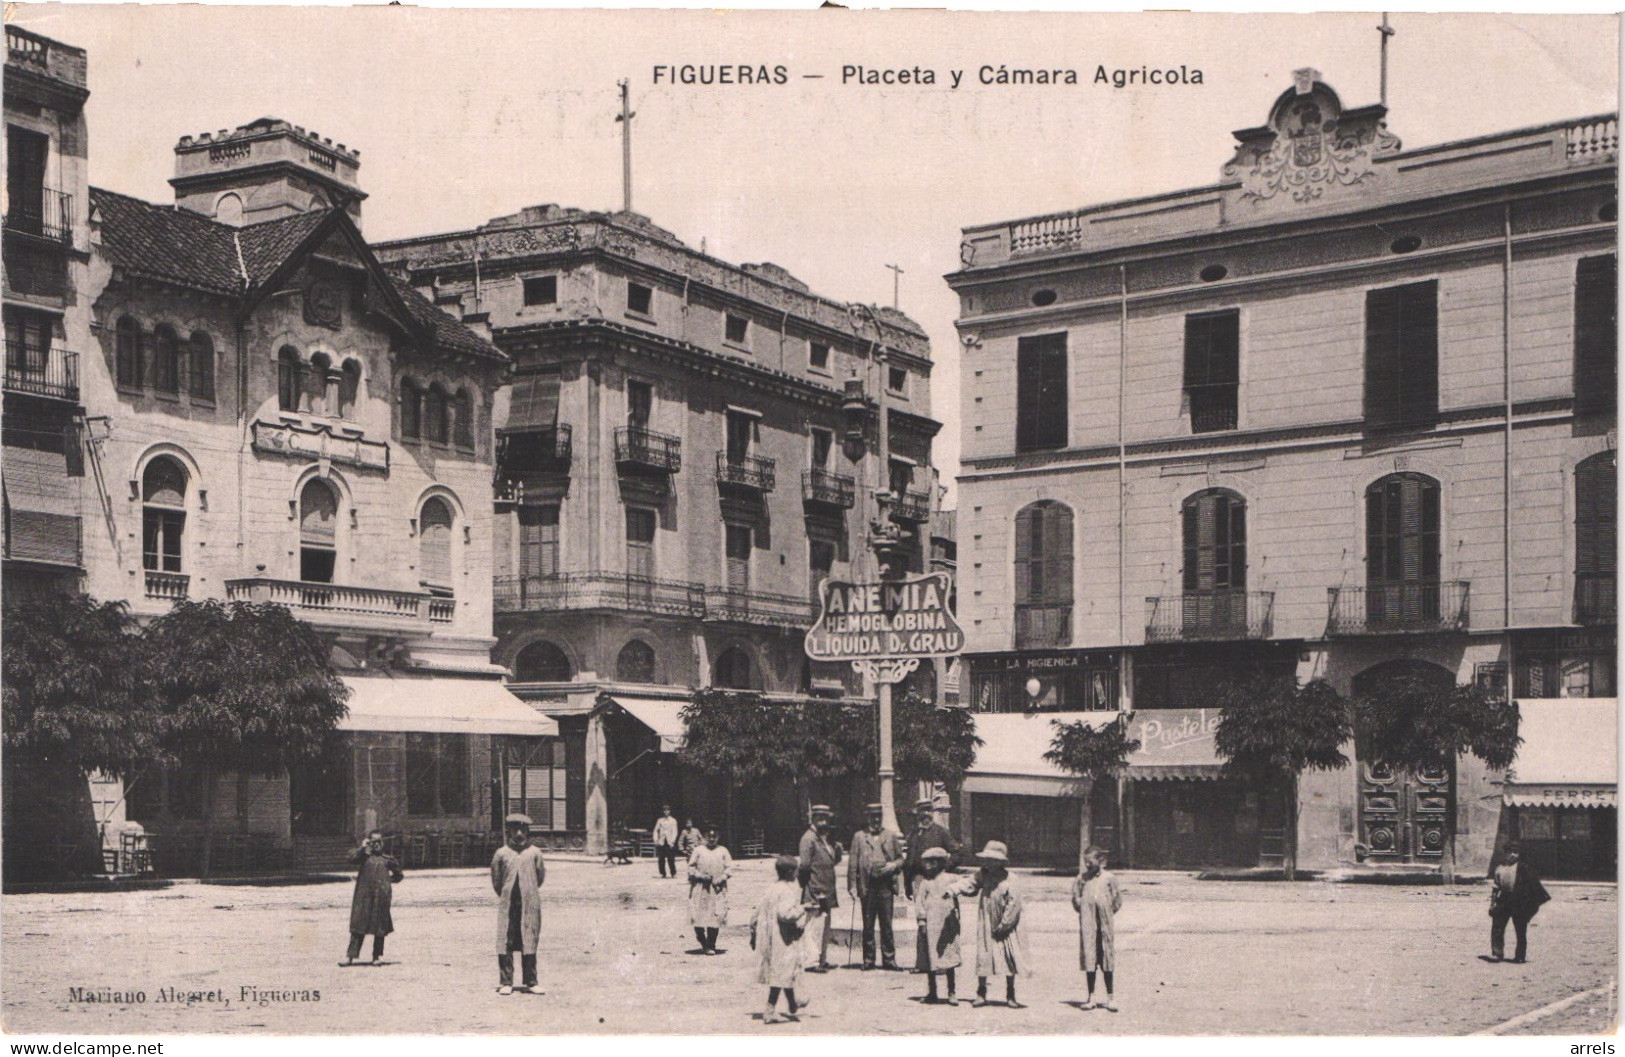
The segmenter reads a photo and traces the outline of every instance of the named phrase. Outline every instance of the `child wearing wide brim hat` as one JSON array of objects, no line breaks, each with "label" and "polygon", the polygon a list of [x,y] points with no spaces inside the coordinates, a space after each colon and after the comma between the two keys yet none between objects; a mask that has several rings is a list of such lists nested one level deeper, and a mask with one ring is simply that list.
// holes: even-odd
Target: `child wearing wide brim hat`
[{"label": "child wearing wide brim hat", "polygon": [[[920,856],[923,873],[915,886],[914,899],[917,928],[916,970],[928,973],[928,992],[923,1001],[928,1004],[955,1005],[955,971],[962,963],[960,943],[961,913],[959,897],[967,884],[963,879],[943,872],[950,860],[950,855],[944,848],[932,847]],[[938,974],[946,977],[946,1000],[939,997],[937,987]]]},{"label": "child wearing wide brim hat", "polygon": [[1031,966],[1025,940],[1020,928],[1022,905],[1021,896],[1010,886],[1008,872],[1009,850],[1003,842],[990,840],[976,856],[981,866],[971,890],[979,894],[978,908],[977,961],[978,991],[972,1006],[986,1006],[988,977],[1003,976],[1006,981],[1006,1007],[1025,1008],[1016,998],[1016,976],[1030,974]]}]

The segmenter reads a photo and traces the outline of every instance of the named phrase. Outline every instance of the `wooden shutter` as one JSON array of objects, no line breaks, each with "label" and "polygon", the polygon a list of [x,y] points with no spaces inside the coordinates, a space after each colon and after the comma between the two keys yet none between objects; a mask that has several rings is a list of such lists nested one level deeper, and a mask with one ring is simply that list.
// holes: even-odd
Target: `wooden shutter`
[{"label": "wooden shutter", "polygon": [[1583,258],[1577,264],[1575,289],[1574,390],[1576,412],[1583,413],[1613,410],[1616,403],[1617,368],[1617,257],[1611,255]]},{"label": "wooden shutter", "polygon": [[1067,370],[1066,334],[1062,333],[1019,338],[1017,354],[1017,428],[1016,447],[1018,451],[1041,450],[1065,447],[1068,441]]},{"label": "wooden shutter", "polygon": [[1438,406],[1437,281],[1432,281],[1368,292],[1366,306],[1365,417],[1369,426],[1428,426],[1436,420]]},{"label": "wooden shutter", "polygon": [[453,522],[449,508],[442,500],[432,499],[424,504],[420,514],[420,578],[423,583],[444,588],[450,587],[452,583],[451,555]]},{"label": "wooden shutter", "polygon": [[627,571],[630,576],[642,579],[653,579],[655,571],[653,549],[656,525],[655,511],[645,508],[627,507],[625,513],[625,535],[627,551]]},{"label": "wooden shutter", "polygon": [[1575,472],[1576,518],[1576,572],[1582,575],[1613,575],[1616,571],[1616,495],[1615,458],[1612,453],[1601,453],[1580,463]]},{"label": "wooden shutter", "polygon": [[[1018,604],[1039,601],[1034,597],[1032,567],[1034,556],[1034,533],[1035,523],[1040,517],[1041,507],[1036,505],[1025,508],[1018,513],[1015,523],[1014,556],[1014,588],[1015,600]],[[1040,574],[1038,582],[1043,582]]]},{"label": "wooden shutter", "polygon": [[1073,601],[1073,588],[1072,517],[1069,509],[1059,504],[1050,504],[1043,510],[1041,539],[1036,541],[1041,545],[1041,565],[1043,573],[1043,602],[1050,605],[1067,605]]},{"label": "wooden shutter", "polygon": [[525,577],[550,576],[558,573],[559,516],[560,508],[556,505],[520,507],[520,574]]}]

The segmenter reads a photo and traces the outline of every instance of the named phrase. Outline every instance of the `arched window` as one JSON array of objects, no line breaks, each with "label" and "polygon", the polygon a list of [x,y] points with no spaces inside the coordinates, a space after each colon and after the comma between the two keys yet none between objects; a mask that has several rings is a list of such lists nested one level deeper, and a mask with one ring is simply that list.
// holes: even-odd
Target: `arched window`
[{"label": "arched window", "polygon": [[144,371],[140,325],[128,315],[119,319],[116,325],[116,378],[118,386],[139,389],[143,383]]},{"label": "arched window", "polygon": [[643,641],[634,639],[628,642],[621,650],[617,658],[616,677],[619,682],[647,684],[655,682],[656,655],[654,649]]},{"label": "arched window", "polygon": [[441,498],[431,498],[422,505],[419,521],[420,553],[419,573],[422,583],[433,592],[448,595],[452,594],[452,542],[453,516],[449,504]]},{"label": "arched window", "polygon": [[151,460],[145,469],[142,480],[143,522],[143,567],[150,571],[178,573],[182,571],[182,547],[186,518],[186,499],[189,475],[178,460],[164,455]]},{"label": "arched window", "polygon": [[361,377],[361,364],[356,358],[348,358],[343,363],[340,376],[337,414],[342,417],[353,417],[358,396]]},{"label": "arched window", "polygon": [[717,688],[736,690],[748,690],[755,689],[753,672],[749,657],[742,648],[735,646],[722,651],[715,662],[713,683]]},{"label": "arched window", "polygon": [[475,443],[474,414],[473,402],[470,393],[465,387],[457,391],[455,398],[455,443],[459,448],[472,449]]},{"label": "arched window", "polygon": [[1183,569],[1181,618],[1185,634],[1224,635],[1247,627],[1245,501],[1230,491],[1211,489],[1188,497],[1182,506]]},{"label": "arched window", "polygon": [[1398,473],[1382,478],[1368,487],[1366,494],[1367,573],[1366,621],[1373,626],[1438,621],[1441,612],[1440,489],[1437,481],[1418,473]]},{"label": "arched window", "polygon": [[180,386],[180,352],[179,343],[175,330],[167,325],[159,325],[154,332],[153,385],[158,392],[169,394],[178,394]]},{"label": "arched window", "polygon": [[567,682],[573,679],[571,664],[567,656],[559,645],[543,640],[529,644],[520,651],[515,660],[514,677],[516,682]]},{"label": "arched window", "polygon": [[446,391],[438,382],[430,386],[424,400],[424,431],[427,439],[436,443],[445,443],[450,439],[449,420],[449,409]]},{"label": "arched window", "polygon": [[421,399],[419,387],[413,379],[405,377],[400,384],[400,430],[402,437],[415,439],[421,437]]},{"label": "arched window", "polygon": [[189,343],[189,364],[188,369],[190,394],[193,399],[208,402],[215,401],[215,351],[210,334],[197,330],[191,336]]},{"label": "arched window", "polygon": [[320,479],[313,478],[303,487],[300,497],[300,579],[305,582],[322,583],[334,583],[338,517],[338,498],[332,487]]},{"label": "arched window", "polygon": [[221,196],[216,205],[215,219],[221,223],[234,226],[239,226],[243,223],[244,215],[244,205],[241,197],[234,193],[228,193]]},{"label": "arched window", "polygon": [[309,368],[304,380],[302,405],[304,409],[316,414],[328,414],[334,411],[328,398],[331,359],[326,353],[316,352],[311,357]]},{"label": "arched window", "polygon": [[1073,515],[1068,507],[1052,500],[1044,500],[1023,508],[1015,518],[1015,649],[1063,646],[1070,644],[1073,595]]},{"label": "arched window", "polygon": [[298,351],[291,346],[283,346],[278,352],[278,386],[279,408],[284,411],[297,411],[299,407],[299,400],[301,388],[301,378],[304,368]]},{"label": "arched window", "polygon": [[1613,622],[1616,618],[1616,548],[1617,494],[1615,453],[1610,451],[1592,456],[1580,463],[1575,469],[1575,619],[1577,623]]}]

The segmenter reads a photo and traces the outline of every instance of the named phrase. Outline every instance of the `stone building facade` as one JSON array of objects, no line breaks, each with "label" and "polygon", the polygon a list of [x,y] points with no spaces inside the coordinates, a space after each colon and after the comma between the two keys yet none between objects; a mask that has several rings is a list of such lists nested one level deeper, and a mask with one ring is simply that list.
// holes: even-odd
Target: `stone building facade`
[{"label": "stone building facade", "polygon": [[[493,554],[496,660],[513,671],[512,689],[561,722],[566,734],[570,789],[551,827],[561,840],[600,850],[614,831],[647,827],[667,801],[678,813],[725,824],[736,849],[793,839],[803,822],[787,789],[747,796],[688,772],[673,757],[685,729],[679,714],[695,687],[758,690],[774,701],[864,694],[849,667],[813,664],[804,657],[801,637],[816,615],[817,584],[826,576],[873,575],[866,539],[879,491],[895,494],[890,515],[912,531],[916,570],[925,567],[938,476],[931,463],[930,352],[923,330],[894,309],[858,309],[821,297],[776,264],[732,265],[695,250],[641,216],[543,206],[495,219],[475,230],[390,242],[374,248],[418,290],[456,316],[488,326],[515,366],[513,380],[496,401],[497,453]],[[878,454],[878,409],[885,401],[890,455]],[[862,804],[862,790],[842,788],[819,793]]]},{"label": "stone building facade", "polygon": [[[324,633],[351,695],[340,746],[331,757],[275,779],[241,777],[216,783],[216,803],[204,803],[204,775],[148,774],[129,784],[95,783],[104,823],[142,822],[162,868],[186,872],[192,835],[211,821],[232,857],[249,866],[296,852],[305,865],[323,865],[370,827],[438,840],[447,862],[470,855],[498,825],[493,748],[519,737],[527,747],[548,744],[557,726],[507,694],[491,661],[492,403],[509,360],[480,333],[443,313],[383,271],[360,234],[359,152],[275,118],[177,143],[174,205],[154,204],[88,185],[83,119],[64,110],[47,172],[60,173],[74,207],[53,251],[73,269],[67,294],[46,305],[30,290],[12,291],[12,213],[7,213],[7,590],[14,589],[12,558],[41,567],[38,503],[55,502],[48,516],[74,524],[75,554],[54,560],[91,597],[125,601],[137,618],[150,621],[184,598],[280,602]],[[84,52],[8,27],[7,82],[65,76],[58,98],[83,100]],[[69,436],[46,473],[38,447],[11,446],[13,393],[35,405],[47,397]],[[12,356],[14,319],[46,313],[50,343],[22,329],[24,347]],[[8,136],[31,136],[44,118],[11,113],[22,96],[7,90]],[[72,390],[38,392],[42,364],[46,390],[63,356],[76,365]],[[396,395],[415,386],[420,400],[407,406]]]},{"label": "stone building facade", "polygon": [[[1218,780],[1208,688],[1227,673],[1256,666],[1327,680],[1344,695],[1373,691],[1398,674],[1508,689],[1520,701],[1615,698],[1615,362],[1617,122],[1612,114],[1410,150],[1388,129],[1383,106],[1349,107],[1310,69],[1271,107],[1266,124],[1242,131],[1217,183],[1170,194],[965,229],[957,290],[964,355],[960,613],[967,635],[966,698],[1007,744],[985,752],[967,786],[969,811],[987,822],[1029,816],[1034,839],[1076,840],[1076,806],[1058,801],[1065,783],[1046,765],[1020,711],[1104,716],[1132,708],[1139,731],[1157,722],[1113,799],[1096,804],[1096,833],[1132,865],[1258,864],[1281,854],[1280,797]],[[1519,831],[1518,786],[1547,780],[1515,769],[1512,779],[1463,758],[1455,774],[1404,774],[1363,758],[1345,770],[1307,776],[1300,791],[1299,859],[1305,866],[1438,863],[1451,811],[1463,870],[1482,870],[1497,841]],[[1524,830],[1548,836],[1565,871],[1613,875],[1612,794],[1586,794],[1603,812],[1561,808]],[[1566,735],[1524,708],[1525,747]]]}]

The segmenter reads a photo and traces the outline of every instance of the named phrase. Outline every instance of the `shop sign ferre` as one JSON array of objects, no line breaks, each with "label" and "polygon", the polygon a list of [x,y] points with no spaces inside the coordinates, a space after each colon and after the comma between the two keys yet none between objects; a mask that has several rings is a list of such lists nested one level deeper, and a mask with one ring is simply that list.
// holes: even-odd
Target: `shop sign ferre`
[{"label": "shop sign ferre", "polygon": [[826,661],[949,656],[957,654],[963,645],[963,633],[948,605],[952,584],[948,574],[939,572],[890,581],[866,583],[826,580],[821,585],[821,611],[817,622],[806,634],[805,651],[810,659]]}]

